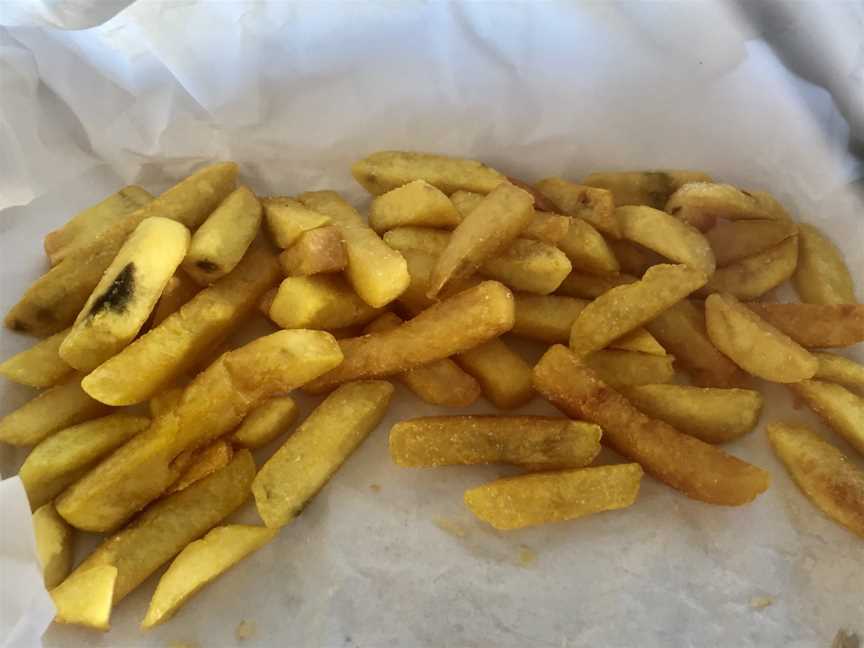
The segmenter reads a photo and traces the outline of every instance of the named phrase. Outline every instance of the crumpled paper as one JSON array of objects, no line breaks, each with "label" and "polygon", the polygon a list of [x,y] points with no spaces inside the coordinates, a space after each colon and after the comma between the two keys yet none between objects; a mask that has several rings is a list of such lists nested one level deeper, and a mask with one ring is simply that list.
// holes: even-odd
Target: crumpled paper
[{"label": "crumpled paper", "polygon": [[[527,181],[554,174],[577,178],[594,169],[672,167],[703,169],[728,182],[772,191],[800,218],[823,226],[841,246],[856,277],[864,276],[864,203],[852,184],[861,174],[864,54],[862,4],[702,3],[695,4],[531,3],[526,4],[137,2],[133,4],[46,0],[36,3],[12,0],[0,8],[0,206],[0,308],[7,309],[44,266],[40,236],[127,181],[158,191],[206,160],[233,159],[241,163],[243,180],[258,191],[286,193],[328,187],[362,198],[348,171],[351,162],[377,149],[408,148],[476,157]],[[435,412],[400,389],[386,420],[296,521],[273,542],[195,597],[171,623],[143,636],[137,629],[156,579],[149,580],[115,611],[108,635],[51,625],[43,640],[45,646],[162,646],[173,640],[203,646],[240,646],[234,630],[244,619],[253,635],[243,645],[340,646],[822,646],[842,627],[864,634],[864,543],[823,516],[800,494],[769,449],[762,429],[729,446],[730,451],[772,471],[773,487],[749,507],[725,509],[693,502],[646,477],[636,507],[575,522],[500,535],[472,518],[461,502],[463,490],[508,472],[499,467],[405,470],[390,464],[385,437],[392,421]],[[18,619],[34,629],[51,617],[37,577],[13,573],[12,554],[2,551],[0,569],[4,593],[14,581],[17,608],[4,606],[0,636]],[[853,454],[778,386],[770,386],[764,420],[804,420]],[[3,538],[28,543],[26,507],[5,481],[0,496]],[[0,385],[0,406],[5,413],[33,395],[29,389]],[[2,330],[0,358],[26,347],[31,340]],[[12,475],[24,453],[0,447],[0,473]],[[539,398],[523,411],[553,413]],[[81,537],[80,556],[95,545],[95,538]],[[36,646],[34,634],[12,645]],[[238,519],[256,520],[248,508]]]}]

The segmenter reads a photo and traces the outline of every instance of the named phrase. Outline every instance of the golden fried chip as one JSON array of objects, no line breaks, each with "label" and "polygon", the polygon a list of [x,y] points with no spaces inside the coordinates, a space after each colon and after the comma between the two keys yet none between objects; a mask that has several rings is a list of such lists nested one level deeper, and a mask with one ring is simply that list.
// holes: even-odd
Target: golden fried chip
[{"label": "golden fried chip", "polygon": [[302,276],[290,277],[283,280],[270,305],[268,313],[270,318],[281,327],[287,329],[337,329],[366,323],[378,315],[382,309],[370,307],[351,287],[341,276],[316,275],[306,277]]},{"label": "golden fried chip", "polygon": [[556,290],[556,294],[583,299],[595,299],[612,288],[622,285],[635,282],[638,278],[624,273],[604,276],[594,275],[574,270],[564,280]]},{"label": "golden fried chip", "polygon": [[288,276],[306,276],[324,273],[340,272],[347,267],[347,259],[341,233],[335,226],[325,226],[303,233],[295,243],[281,254],[279,258],[284,273]]},{"label": "golden fried chip", "polygon": [[709,242],[714,253],[718,267],[724,267],[742,259],[758,254],[781,243],[787,239],[798,234],[798,226],[792,222],[777,220],[744,220],[740,221],[723,221],[704,234]]},{"label": "golden fried chip", "polygon": [[500,479],[465,492],[464,499],[466,506],[478,517],[499,530],[512,530],[552,522],[571,520],[595,513],[629,507],[636,501],[643,471],[637,463],[565,470],[525,475]]},{"label": "golden fried chip", "polygon": [[703,172],[686,170],[661,170],[657,171],[637,171],[595,172],[582,179],[581,183],[588,186],[606,189],[612,193],[615,206],[642,205],[662,209],[672,194],[685,184],[695,182],[711,182],[712,178]]},{"label": "golden fried chip", "polygon": [[816,352],[812,354],[817,358],[818,368],[814,378],[825,381],[837,383],[859,388],[864,387],[864,366],[848,358],[827,352]]},{"label": "golden fried chip", "polygon": [[739,189],[731,185],[707,182],[692,182],[683,185],[672,194],[666,204],[664,210],[703,231],[710,229],[715,224],[717,217],[731,220],[768,219],[774,216],[753,194]]},{"label": "golden fried chip", "polygon": [[264,465],[255,477],[252,487],[258,512],[268,527],[281,527],[291,522],[302,510],[306,504],[324,485],[383,418],[393,393],[393,386],[385,381],[362,381],[342,385],[323,401]]},{"label": "golden fried chip", "polygon": [[66,329],[40,341],[31,347],[9,358],[0,364],[0,374],[13,382],[39,388],[45,388],[54,386],[74,372],[73,368],[60,357],[59,350],[62,343],[70,329]]},{"label": "golden fried chip", "polygon": [[864,399],[840,385],[816,380],[809,380],[789,385],[794,394],[803,399],[809,407],[827,423],[829,427],[846,440],[861,453],[864,454]]},{"label": "golden fried chip", "polygon": [[448,195],[458,190],[465,190],[486,194],[506,180],[505,176],[497,171],[477,161],[426,153],[395,151],[379,151],[353,164],[351,171],[354,179],[373,195],[379,195],[416,180],[424,180]]},{"label": "golden fried chip", "polygon": [[184,490],[193,484],[223,468],[232,460],[234,453],[232,445],[224,439],[220,439],[203,448],[193,451],[188,459],[183,458],[184,462],[189,461],[188,466],[176,481],[165,491],[166,495]]},{"label": "golden fried chip", "polygon": [[578,217],[574,216],[569,219],[567,235],[556,244],[570,261],[574,269],[596,275],[609,275],[618,273],[621,268],[618,259],[609,244],[593,225]]},{"label": "golden fried chip", "polygon": [[522,466],[535,470],[586,466],[592,462],[600,452],[601,429],[597,425],[565,419],[536,416],[470,416],[434,416],[401,421],[391,428],[389,439],[390,456],[396,464],[405,467],[434,467],[446,465],[504,463]]},{"label": "golden fried chip", "polygon": [[[519,184],[511,183],[531,193],[535,200],[535,214],[532,220],[519,235],[524,238],[536,240],[555,245],[566,237],[570,226],[570,217],[546,211],[537,211],[544,208],[538,201],[546,200],[539,193]],[[458,212],[459,223],[484,199],[484,195],[477,193],[465,191],[457,191],[449,197]]]},{"label": "golden fried chip", "polygon": [[119,571],[114,565],[104,564],[85,570],[78,569],[60,585],[50,592],[56,611],[54,622],[77,625],[98,630],[108,630],[114,592]]},{"label": "golden fried chip", "polygon": [[775,451],[787,468],[798,486],[813,503],[827,515],[864,539],[864,474],[838,450],[807,428],[779,423],[773,423],[768,428],[768,437]]},{"label": "golden fried chip", "polygon": [[793,282],[797,292],[803,302],[818,304],[852,304],[857,303],[852,277],[840,251],[827,236],[813,225],[801,224],[799,228],[799,248],[798,265],[793,278]]},{"label": "golden fried chip", "polygon": [[297,406],[294,400],[286,395],[269,399],[256,407],[245,417],[241,425],[230,437],[231,443],[237,446],[254,449],[265,445],[287,430],[297,415]]},{"label": "golden fried chip", "polygon": [[834,305],[783,303],[767,303],[747,302],[747,307],[801,345],[808,348],[834,348],[851,346],[864,340],[864,305]]},{"label": "golden fried chip", "polygon": [[770,479],[768,473],[694,437],[683,434],[668,424],[648,417],[637,410],[626,398],[603,383],[594,372],[583,364],[578,357],[564,346],[556,345],[549,349],[534,369],[534,386],[543,396],[569,416],[596,423],[603,428],[603,443],[628,458],[639,463],[651,475],[695,499],[719,505],[741,505],[751,501],[768,487]]},{"label": "golden fried chip", "polygon": [[601,380],[613,388],[628,385],[638,385],[667,383],[672,381],[675,373],[672,356],[651,354],[615,349],[607,349],[592,353],[584,359],[585,364],[597,373]]},{"label": "golden fried chip", "polygon": [[756,299],[778,286],[791,277],[795,270],[798,260],[798,246],[797,237],[792,236],[781,243],[764,251],[716,270],[702,289],[696,293],[704,296],[717,292],[728,293],[742,300]]},{"label": "golden fried chip", "polygon": [[285,197],[271,197],[261,200],[268,230],[275,244],[282,249],[287,249],[297,241],[303,233],[331,224],[331,217],[309,208],[298,201]]},{"label": "golden fried chip", "polygon": [[461,353],[455,356],[456,362],[479,382],[484,396],[500,409],[512,409],[524,405],[534,397],[534,391],[531,384],[531,368],[520,355],[515,352],[501,339],[495,338]]},{"label": "golden fried chip", "polygon": [[57,513],[53,505],[49,502],[36,509],[32,515],[36,553],[42,572],[45,588],[50,590],[57,586],[65,579],[69,572],[72,564],[73,534],[72,530],[68,525]]},{"label": "golden fried chip", "polygon": [[539,191],[557,207],[559,211],[569,216],[583,219],[601,232],[615,238],[620,238],[620,226],[615,216],[614,209],[615,205],[612,193],[605,189],[576,184],[562,179],[552,177],[540,181],[535,185]]},{"label": "golden fried chip", "polygon": [[669,384],[648,384],[620,388],[621,393],[636,407],[649,416],[666,422],[680,431],[710,443],[724,443],[740,437],[752,431],[758,422],[763,404],[762,395],[757,391],[741,389],[718,389]]},{"label": "golden fried chip", "polygon": [[712,294],[705,303],[706,326],[709,338],[716,347],[740,367],[752,375],[774,382],[792,383],[813,378],[819,364],[811,353],[753,312],[731,295],[725,294]]},{"label": "golden fried chip", "polygon": [[451,229],[457,226],[462,219],[458,210],[444,193],[424,180],[420,179],[401,186],[375,198],[372,203],[369,215],[369,226],[380,234],[395,227],[404,226],[421,226]]}]

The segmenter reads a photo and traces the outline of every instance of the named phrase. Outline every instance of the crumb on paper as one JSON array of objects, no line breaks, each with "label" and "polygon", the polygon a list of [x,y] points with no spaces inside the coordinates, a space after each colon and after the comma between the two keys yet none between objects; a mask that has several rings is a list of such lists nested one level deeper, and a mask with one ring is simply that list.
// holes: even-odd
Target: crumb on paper
[{"label": "crumb on paper", "polygon": [[380,485],[376,483],[373,483],[369,485],[370,490],[374,493],[378,493],[382,490]]},{"label": "crumb on paper", "polygon": [[521,567],[529,567],[536,561],[537,555],[535,551],[526,545],[519,545],[519,555],[518,562]]},{"label": "crumb on paper", "polygon": [[750,607],[757,610],[767,608],[775,602],[775,597],[771,596],[758,596],[751,598]]},{"label": "crumb on paper", "polygon": [[456,537],[463,538],[467,535],[466,529],[460,522],[439,517],[433,520],[434,524],[444,531]]},{"label": "crumb on paper", "polygon": [[235,637],[239,642],[254,637],[256,630],[255,621],[242,620],[237,626],[235,630]]},{"label": "crumb on paper", "polygon": [[857,634],[848,632],[844,629],[839,630],[832,643],[831,648],[861,648],[860,640]]}]

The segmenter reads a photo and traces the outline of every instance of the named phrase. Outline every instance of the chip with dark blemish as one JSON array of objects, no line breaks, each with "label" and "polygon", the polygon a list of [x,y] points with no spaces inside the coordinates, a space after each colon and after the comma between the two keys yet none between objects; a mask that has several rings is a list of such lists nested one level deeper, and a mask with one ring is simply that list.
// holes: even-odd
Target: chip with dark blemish
[{"label": "chip with dark blemish", "polygon": [[130,262],[120,271],[106,291],[95,300],[91,308],[89,315],[91,318],[100,312],[109,310],[117,313],[121,313],[125,312],[126,308],[134,293],[135,285],[135,267],[134,263]]},{"label": "chip with dark blemish", "polygon": [[211,273],[215,272],[219,270],[219,266],[211,261],[203,259],[196,262],[196,267],[203,271],[207,273]]}]

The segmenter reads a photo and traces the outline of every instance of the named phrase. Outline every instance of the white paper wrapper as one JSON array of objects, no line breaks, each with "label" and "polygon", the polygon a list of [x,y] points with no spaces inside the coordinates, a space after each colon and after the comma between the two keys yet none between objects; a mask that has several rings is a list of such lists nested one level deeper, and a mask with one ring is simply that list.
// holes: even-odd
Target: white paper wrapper
[{"label": "white paper wrapper", "polygon": [[[409,148],[476,157],[527,181],[554,174],[577,178],[592,170],[670,167],[703,169],[726,181],[776,193],[797,217],[823,226],[841,246],[856,277],[864,276],[864,204],[850,186],[862,167],[849,151],[850,140],[862,141],[862,5],[781,6],[744,15],[728,4],[385,4],[137,2],[106,23],[83,31],[58,31],[44,25],[73,28],[98,24],[121,6],[113,3],[7,2],[0,20],[0,140],[0,298],[4,312],[45,266],[40,237],[74,213],[131,180],[158,191],[205,160],[234,159],[242,164],[243,180],[259,191],[286,193],[329,186],[361,199],[348,171],[351,162],[379,148]],[[827,646],[841,627],[864,633],[864,543],[823,516],[802,496],[771,453],[762,429],[731,445],[730,451],[772,471],[773,487],[748,508],[726,509],[697,504],[646,477],[638,503],[628,511],[502,535],[473,520],[462,504],[462,491],[507,471],[497,467],[412,471],[392,466],[385,448],[390,423],[434,411],[401,389],[387,419],[304,512],[281,536],[197,596],[172,622],[144,636],[137,629],[155,583],[152,578],[115,611],[108,635],[52,625],[43,639],[46,646],[162,646],[173,640],[205,646],[258,645],[323,646]],[[21,493],[3,482],[0,572],[4,594],[15,584],[14,606],[3,603],[0,637],[15,625],[36,630],[52,616],[27,552],[29,521]],[[825,430],[808,411],[794,410],[788,393],[776,386],[763,389],[770,399],[763,420],[799,419]],[[0,406],[6,412],[33,395],[28,389],[1,385]],[[26,347],[31,341],[0,331],[0,358]],[[0,470],[11,475],[24,454],[1,448]],[[253,622],[254,636],[242,642],[234,637],[241,619]],[[524,411],[550,414],[551,408],[538,399]],[[9,645],[35,646],[38,630]],[[82,538],[79,554],[96,542]]]}]

